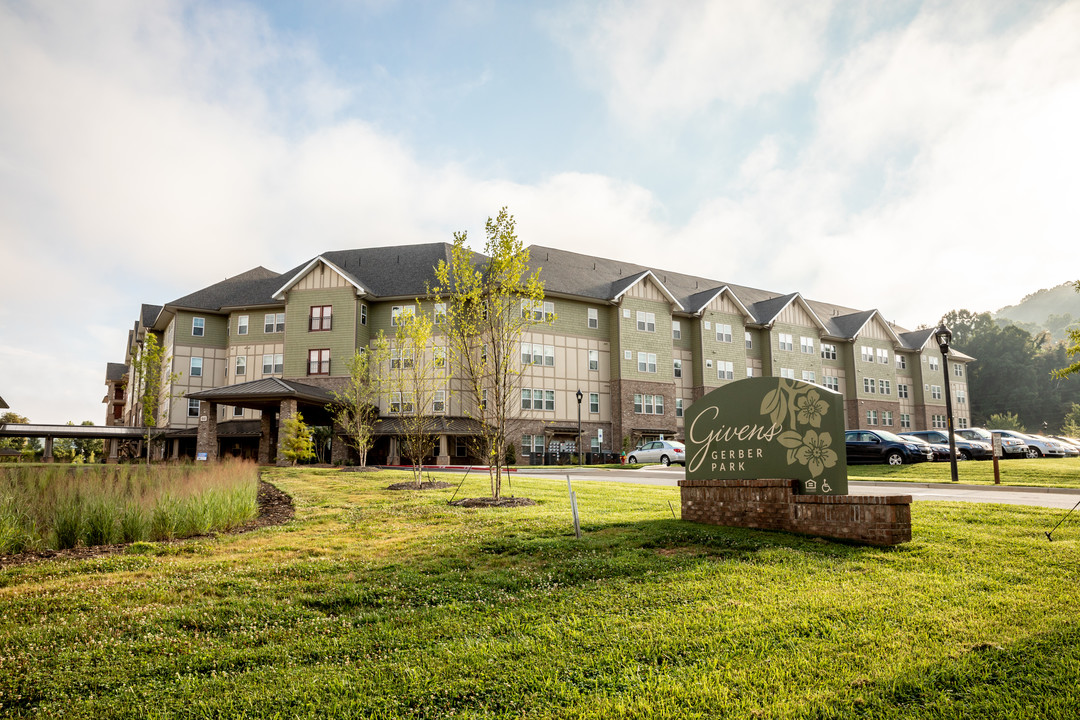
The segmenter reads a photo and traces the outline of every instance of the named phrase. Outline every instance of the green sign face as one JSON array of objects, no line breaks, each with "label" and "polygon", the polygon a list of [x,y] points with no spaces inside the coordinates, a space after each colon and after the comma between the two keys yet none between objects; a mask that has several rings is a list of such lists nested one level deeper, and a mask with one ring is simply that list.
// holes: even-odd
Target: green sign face
[{"label": "green sign face", "polygon": [[736,479],[789,478],[799,480],[801,494],[848,494],[843,403],[841,394],[813,384],[781,378],[747,378],[716,389],[690,406],[685,413],[686,479]]}]

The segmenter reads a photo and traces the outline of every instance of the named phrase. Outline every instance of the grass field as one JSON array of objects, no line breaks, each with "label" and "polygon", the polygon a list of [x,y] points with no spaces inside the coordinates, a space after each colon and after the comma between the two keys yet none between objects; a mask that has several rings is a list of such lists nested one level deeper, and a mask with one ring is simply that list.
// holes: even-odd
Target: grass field
[{"label": "grass field", "polygon": [[[668,502],[678,507],[678,489],[610,483],[576,483],[584,537],[574,540],[565,480],[513,478],[509,492],[539,501],[534,507],[477,510],[447,506],[453,489],[421,492],[384,489],[406,474],[285,469],[266,477],[296,498],[297,516],[288,526],[169,545],[136,544],[128,553],[84,561],[44,562],[0,570],[0,714],[11,717],[138,718],[276,717],[783,718],[1074,718],[1080,713],[1080,635],[1076,592],[1080,584],[1080,522],[1067,522],[1049,544],[1042,534],[1061,512],[1037,508],[917,502],[913,507],[914,542],[892,549],[858,547],[783,534],[702,526],[673,520]],[[487,477],[470,478],[459,497],[483,495]]]},{"label": "grass field", "polygon": [[[1058,459],[1018,459],[1002,460],[998,462],[1001,485],[1080,488],[1080,458]],[[951,482],[950,466],[949,462],[933,462],[894,467],[886,465],[850,465],[848,469],[849,480],[933,482]],[[970,484],[994,484],[993,461],[965,461],[957,463],[959,482]]]}]

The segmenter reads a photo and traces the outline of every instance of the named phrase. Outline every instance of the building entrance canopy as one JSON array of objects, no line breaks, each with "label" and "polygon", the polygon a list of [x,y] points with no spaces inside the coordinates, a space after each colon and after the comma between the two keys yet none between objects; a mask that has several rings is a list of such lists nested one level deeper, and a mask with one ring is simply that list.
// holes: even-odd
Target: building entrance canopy
[{"label": "building entrance canopy", "polygon": [[239,384],[219,387],[186,394],[187,398],[196,399],[214,404],[221,404],[257,410],[265,414],[278,412],[283,401],[295,401],[299,410],[303,413],[306,423],[310,425],[330,425],[330,416],[326,406],[336,403],[331,393],[322,388],[297,382],[272,377]]}]

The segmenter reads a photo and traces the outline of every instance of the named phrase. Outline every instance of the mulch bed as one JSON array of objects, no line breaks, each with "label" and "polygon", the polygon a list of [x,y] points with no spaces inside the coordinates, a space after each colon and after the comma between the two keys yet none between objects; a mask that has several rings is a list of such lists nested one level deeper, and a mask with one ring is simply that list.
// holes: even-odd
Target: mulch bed
[{"label": "mulch bed", "polygon": [[[225,534],[239,534],[265,527],[285,524],[294,517],[295,508],[291,497],[271,484],[260,480],[257,493],[258,516],[253,520]],[[0,555],[0,570],[36,561],[54,559],[87,559],[124,552],[131,543],[122,543],[87,547],[80,547],[62,550],[35,550],[12,555]],[[183,542],[194,539],[189,537],[169,542]]]},{"label": "mulch bed", "polygon": [[501,497],[497,499],[491,498],[466,498],[449,503],[454,506],[475,508],[480,507],[492,508],[493,507],[517,507],[532,506],[537,504],[535,501],[527,498],[513,497]]}]

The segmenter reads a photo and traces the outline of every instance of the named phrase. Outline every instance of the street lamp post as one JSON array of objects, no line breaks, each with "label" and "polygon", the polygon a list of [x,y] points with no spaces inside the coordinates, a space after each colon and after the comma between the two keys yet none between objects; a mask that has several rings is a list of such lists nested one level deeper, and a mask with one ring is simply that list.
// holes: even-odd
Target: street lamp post
[{"label": "street lamp post", "polygon": [[949,346],[953,334],[943,322],[940,327],[935,331],[934,335],[942,355],[942,367],[944,379],[947,423],[947,434],[949,442],[951,478],[952,482],[958,482],[958,475],[956,453],[952,402],[948,363]]},{"label": "street lamp post", "polygon": [[576,393],[578,416],[577,446],[579,458],[579,466],[583,465],[583,454],[581,444],[581,408],[583,396],[582,390],[578,389]]}]

